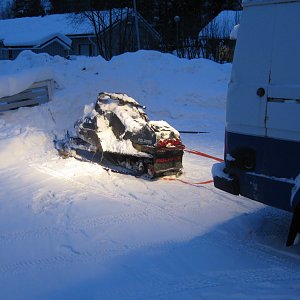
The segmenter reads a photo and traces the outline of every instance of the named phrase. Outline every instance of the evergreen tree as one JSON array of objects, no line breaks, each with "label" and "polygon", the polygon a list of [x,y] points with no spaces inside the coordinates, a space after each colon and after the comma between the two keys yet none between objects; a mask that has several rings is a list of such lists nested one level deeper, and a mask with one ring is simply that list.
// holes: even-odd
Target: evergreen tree
[{"label": "evergreen tree", "polygon": [[[178,41],[182,43],[187,40],[196,40],[198,36],[199,31],[206,25],[220,12],[224,9],[238,9],[241,5],[241,0],[150,0],[136,0],[137,8],[138,12],[161,34],[165,44],[165,51],[171,51],[178,47]],[[133,7],[133,0],[49,0],[52,5],[51,13],[78,12],[87,10],[109,10],[115,8]]]},{"label": "evergreen tree", "polygon": [[12,7],[12,3],[8,2],[4,4],[2,4],[1,9],[0,15],[0,19],[9,19],[15,17],[13,16]]},{"label": "evergreen tree", "polygon": [[40,2],[40,0],[13,0],[12,4],[12,8],[13,16],[16,17],[26,17],[43,15],[44,13],[44,11],[42,6]]}]

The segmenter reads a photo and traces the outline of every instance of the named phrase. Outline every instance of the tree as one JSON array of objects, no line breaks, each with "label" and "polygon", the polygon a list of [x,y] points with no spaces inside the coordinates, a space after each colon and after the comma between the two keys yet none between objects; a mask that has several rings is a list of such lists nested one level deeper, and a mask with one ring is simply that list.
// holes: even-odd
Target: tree
[{"label": "tree", "polygon": [[[206,25],[220,12],[224,9],[238,9],[241,5],[241,0],[150,0],[136,0],[138,11],[161,35],[164,42],[160,50],[169,52],[179,48],[189,47],[189,45],[197,46],[198,32]],[[73,12],[86,12],[88,18],[93,25],[101,23],[101,11],[133,7],[133,0],[49,0],[52,5],[52,13]],[[180,16],[178,23],[174,19],[176,16]],[[94,10],[94,16],[90,14]]]},{"label": "tree", "polygon": [[55,13],[76,12],[82,12],[88,10],[94,9],[95,10],[107,10],[115,8],[120,8],[131,7],[132,5],[132,0],[49,0],[52,6],[51,13]]},{"label": "tree", "polygon": [[[113,55],[113,46],[117,52],[122,53],[128,46],[129,41],[125,40],[128,35],[130,8],[118,8],[116,9],[108,8],[109,6],[103,6],[103,1],[100,5],[96,5],[80,13],[74,15],[73,20],[75,22],[79,22],[79,23],[87,21],[90,23],[94,30],[95,38],[95,42],[98,52],[101,56],[107,60],[111,59]],[[102,9],[106,7],[106,10]],[[118,46],[118,49],[115,47]]]},{"label": "tree", "polygon": [[0,19],[8,19],[13,18],[12,3],[8,2],[4,5],[4,3],[1,8],[0,6]]},{"label": "tree", "polygon": [[43,15],[44,13],[43,7],[42,6],[40,0],[13,0],[12,5],[12,12],[14,17],[26,17]]}]

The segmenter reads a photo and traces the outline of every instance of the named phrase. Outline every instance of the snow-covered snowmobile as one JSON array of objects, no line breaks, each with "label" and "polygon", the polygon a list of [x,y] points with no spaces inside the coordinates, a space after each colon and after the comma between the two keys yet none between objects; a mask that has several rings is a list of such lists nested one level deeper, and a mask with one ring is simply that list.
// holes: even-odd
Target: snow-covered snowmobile
[{"label": "snow-covered snowmobile", "polygon": [[148,174],[151,178],[171,174],[180,174],[182,170],[182,159],[184,147],[180,138],[179,132],[164,121],[150,121],[144,110],[145,108],[132,98],[125,94],[117,93],[105,93],[103,92],[98,95],[95,105],[87,106],[85,109],[84,116],[77,121],[74,125],[76,136],[70,136],[68,133],[63,140],[55,140],[55,146],[62,157],[74,157],[83,160],[101,163],[108,162],[114,166],[125,167],[128,173],[136,175]]}]

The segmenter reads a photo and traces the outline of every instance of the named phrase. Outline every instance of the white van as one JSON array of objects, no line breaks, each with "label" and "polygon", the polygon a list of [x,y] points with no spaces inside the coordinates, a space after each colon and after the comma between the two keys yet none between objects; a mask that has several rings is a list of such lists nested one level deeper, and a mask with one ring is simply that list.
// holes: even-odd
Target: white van
[{"label": "white van", "polygon": [[257,201],[294,213],[287,244],[292,245],[297,233],[300,229],[300,1],[286,0],[249,0],[243,2],[243,12],[239,28],[227,98],[226,132],[225,143],[225,165],[214,166],[213,172],[215,187],[234,194],[239,194]]}]

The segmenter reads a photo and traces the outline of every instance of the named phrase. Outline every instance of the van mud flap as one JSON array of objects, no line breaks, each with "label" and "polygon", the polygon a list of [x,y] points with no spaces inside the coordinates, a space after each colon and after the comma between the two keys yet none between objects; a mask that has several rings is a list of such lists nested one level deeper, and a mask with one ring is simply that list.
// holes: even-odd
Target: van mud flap
[{"label": "van mud flap", "polygon": [[214,182],[214,186],[219,189],[232,194],[235,195],[239,195],[239,186],[238,179],[233,177],[230,178],[232,179],[223,178],[225,177],[219,177],[217,176],[213,178]]},{"label": "van mud flap", "polygon": [[225,165],[224,163],[218,163],[213,165],[212,172],[214,184],[215,187],[226,192],[230,193],[234,195],[239,195],[240,193],[240,188],[239,181],[237,177],[229,174],[226,172]]},{"label": "van mud flap", "polygon": [[294,210],[292,220],[290,226],[287,240],[286,245],[288,247],[294,245],[294,243],[298,233],[300,233],[300,206],[299,206]]}]

